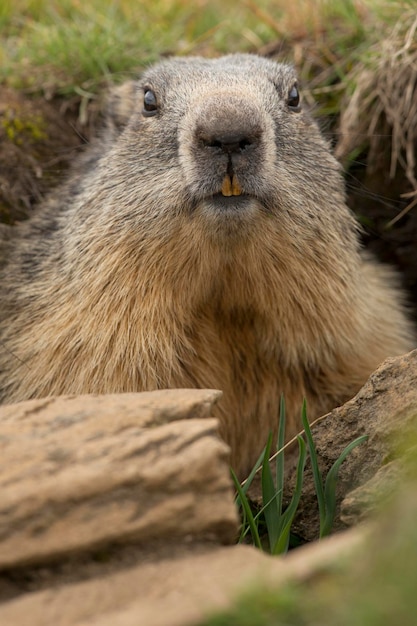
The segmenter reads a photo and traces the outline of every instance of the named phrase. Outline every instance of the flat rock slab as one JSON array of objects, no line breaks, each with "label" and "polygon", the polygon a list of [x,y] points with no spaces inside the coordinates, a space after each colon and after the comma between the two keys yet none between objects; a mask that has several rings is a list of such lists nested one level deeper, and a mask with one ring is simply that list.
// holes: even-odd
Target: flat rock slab
[{"label": "flat rock slab", "polygon": [[289,580],[309,580],[316,575],[340,566],[341,561],[362,549],[368,532],[355,530],[299,550],[285,558],[271,557],[249,546],[236,546],[189,553],[176,558],[167,557],[159,561],[142,563],[111,575],[29,594],[0,605],[0,624],[10,626],[194,626],[208,614],[230,606],[238,595],[254,588],[270,586],[277,592],[278,586]]},{"label": "flat rock slab", "polygon": [[95,550],[108,545],[157,541],[171,542],[179,538],[203,539],[209,538],[221,543],[234,543],[237,530],[237,516],[228,469],[229,449],[217,435],[218,421],[210,417],[212,406],[222,394],[211,390],[172,390],[134,394],[49,398],[0,407],[0,490],[0,570],[57,560],[66,555]]}]

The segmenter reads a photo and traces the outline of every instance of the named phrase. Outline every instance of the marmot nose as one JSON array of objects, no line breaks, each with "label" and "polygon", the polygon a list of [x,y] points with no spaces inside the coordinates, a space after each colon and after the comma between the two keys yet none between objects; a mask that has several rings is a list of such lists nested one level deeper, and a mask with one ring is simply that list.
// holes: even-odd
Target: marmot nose
[{"label": "marmot nose", "polygon": [[259,138],[252,133],[213,133],[213,134],[201,132],[199,138],[202,144],[206,147],[229,154],[235,154],[240,153],[257,143],[258,139]]}]

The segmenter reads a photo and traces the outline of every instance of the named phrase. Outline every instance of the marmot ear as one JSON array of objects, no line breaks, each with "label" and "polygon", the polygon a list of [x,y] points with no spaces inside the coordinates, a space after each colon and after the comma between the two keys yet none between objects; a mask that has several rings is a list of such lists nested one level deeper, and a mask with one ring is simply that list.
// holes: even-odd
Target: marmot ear
[{"label": "marmot ear", "polygon": [[104,107],[104,114],[107,126],[120,131],[126,126],[135,107],[137,99],[138,82],[133,80],[112,88],[107,96]]}]

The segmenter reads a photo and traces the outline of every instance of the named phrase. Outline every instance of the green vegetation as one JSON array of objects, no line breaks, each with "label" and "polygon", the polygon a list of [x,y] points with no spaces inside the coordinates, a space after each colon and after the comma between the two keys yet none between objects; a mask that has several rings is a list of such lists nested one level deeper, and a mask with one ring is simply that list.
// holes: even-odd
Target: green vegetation
[{"label": "green vegetation", "polygon": [[[267,444],[244,484],[240,484],[232,469],[231,472],[237,493],[236,503],[242,510],[242,519],[240,541],[241,543],[250,531],[254,545],[260,549],[264,549],[260,529],[261,523],[264,519],[268,537],[269,552],[274,555],[285,553],[289,549],[291,528],[302,495],[303,475],[307,454],[306,444],[301,435],[297,436],[299,450],[294,491],[290,502],[283,513],[285,430],[285,400],[281,397],[279,426],[276,449],[276,453],[272,456],[275,461],[275,478],[272,474],[271,463],[272,433],[268,439]],[[336,488],[339,468],[350,452],[358,445],[367,439],[367,435],[361,436],[350,443],[343,451],[330,469],[324,482],[319,468],[317,455],[307,416],[307,408],[305,400],[302,410],[302,422],[312,467],[320,517],[320,527],[317,531],[320,538],[329,535],[332,529],[336,510]],[[256,474],[261,468],[262,499],[263,505],[259,513],[253,514],[246,494]]]},{"label": "green vegetation", "polygon": [[[264,519],[268,536],[269,552],[275,555],[285,553],[289,546],[291,526],[296,513],[301,496],[306,455],[306,446],[302,437],[298,436],[299,454],[296,475],[296,482],[291,501],[283,513],[284,463],[285,420],[285,405],[284,398],[281,398],[280,409],[280,417],[275,459],[275,479],[272,475],[270,462],[272,443],[272,432],[269,437],[266,445],[261,455],[243,486],[240,485],[232,470],[232,476],[237,492],[237,504],[242,507],[242,520],[240,542],[244,539],[250,529],[254,545],[262,550],[262,543],[260,530],[260,519]],[[246,494],[259,468],[262,469],[261,478],[263,506],[259,512],[254,516],[251,510]]]},{"label": "green vegetation", "polygon": [[0,59],[0,80],[12,85],[37,90],[47,89],[67,94],[89,91],[95,92],[99,86],[108,81],[119,81],[132,72],[137,71],[160,55],[170,53],[188,53],[209,41],[213,51],[239,50],[258,47],[273,37],[273,31],[269,25],[257,19],[249,9],[236,3],[219,1],[188,3],[184,0],[157,0],[151,3],[142,1],[133,3],[128,0],[112,1],[93,0],[84,3],[77,0],[5,0],[0,9],[0,27],[2,33]]},{"label": "green vegetation", "polygon": [[[52,93],[75,94],[81,91],[94,92],[105,82],[118,81],[164,54],[204,53],[210,55],[230,51],[257,50],[278,39],[276,51],[294,60],[309,75],[319,68],[328,72],[319,88],[327,88],[336,80],[344,77],[355,59],[362,55],[371,42],[378,41],[388,14],[391,23],[412,9],[412,0],[392,3],[388,0],[295,0],[291,3],[280,0],[263,0],[239,2],[232,0],[201,0],[197,3],[189,3],[184,0],[157,0],[153,2],[122,0],[91,0],[85,3],[78,0],[3,0],[0,6],[0,81],[16,86]],[[330,110],[335,103],[331,97],[326,105]]]},{"label": "green vegetation", "polygon": [[404,481],[400,490],[383,508],[363,546],[332,565],[323,565],[297,580],[291,580],[276,589],[269,584],[261,587],[257,583],[238,599],[231,610],[210,617],[201,626],[391,626],[396,623],[405,626],[416,625],[417,605],[416,585],[417,575],[417,527],[415,522],[417,514],[417,466],[414,446],[414,452],[408,460],[410,479]]},{"label": "green vegetation", "polygon": [[308,445],[312,466],[314,482],[319,507],[320,527],[319,535],[321,539],[331,533],[336,511],[336,490],[338,474],[341,465],[346,458],[354,448],[365,441],[369,436],[364,435],[355,439],[345,448],[329,470],[325,481],[324,482],[319,468],[317,456],[313,440],[311,431],[307,417],[306,402],[304,401],[302,412],[302,422]]},{"label": "green vegetation", "polygon": [[[385,169],[393,176],[398,167],[412,185],[405,190],[413,200],[417,182],[414,175],[413,143],[415,139],[416,113],[412,98],[402,96],[414,89],[414,70],[417,53],[415,0],[294,0],[290,3],[286,0],[200,0],[194,4],[183,0],[157,0],[153,2],[121,0],[3,0],[0,4],[0,84],[13,87],[28,94],[43,94],[49,100],[58,95],[69,100],[73,109],[78,103],[82,125],[87,126],[90,103],[102,88],[137,74],[147,65],[163,55],[202,54],[211,56],[226,52],[243,51],[260,52],[295,63],[301,77],[304,99],[318,117],[326,117],[327,130],[338,129],[339,137],[336,154],[347,168],[369,147],[371,160],[380,163],[381,154],[385,154]],[[387,122],[393,133],[393,147],[386,146]],[[396,78],[391,85],[387,84],[387,67],[389,76]],[[340,123],[339,116],[341,108],[347,110]],[[385,97],[389,88],[394,97]],[[363,103],[359,114],[358,101]],[[392,48],[403,51],[397,55]]]},{"label": "green vegetation", "polygon": [[27,141],[34,142],[46,139],[47,135],[44,121],[41,116],[33,116],[32,118],[28,119],[19,118],[11,109],[5,111],[3,119],[0,120],[0,125],[4,130],[9,141],[17,145],[23,145],[25,138]]},{"label": "green vegetation", "polygon": [[[44,94],[49,99],[58,94],[79,103],[86,124],[86,106],[102,88],[137,74],[147,65],[165,54],[202,54],[210,56],[233,51],[264,52],[281,59],[294,62],[301,76],[304,98],[318,116],[327,116],[329,130],[338,119],[343,93],[352,102],[342,122],[341,133],[346,139],[339,142],[337,156],[347,167],[370,145],[372,158],[381,154],[381,136],[387,135],[383,124],[386,116],[394,132],[394,150],[386,149],[392,173],[397,165],[405,169],[408,180],[416,188],[410,147],[414,139],[415,113],[409,99],[401,96],[412,88],[417,51],[414,0],[295,0],[290,3],[285,0],[200,0],[196,4],[183,0],[157,0],[153,2],[121,0],[3,0],[0,4],[0,83],[33,94]],[[386,98],[387,85],[378,78],[387,66],[391,75],[398,79],[394,103]],[[393,53],[391,43],[404,50],[399,58]],[[355,92],[364,106],[359,116]],[[401,150],[406,154],[405,165]],[[395,114],[399,107],[398,121]]]}]

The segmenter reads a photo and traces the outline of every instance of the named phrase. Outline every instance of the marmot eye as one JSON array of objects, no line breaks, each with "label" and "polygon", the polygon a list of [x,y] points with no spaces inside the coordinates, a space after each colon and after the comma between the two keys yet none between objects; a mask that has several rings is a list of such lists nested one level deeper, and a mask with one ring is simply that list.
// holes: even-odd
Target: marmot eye
[{"label": "marmot eye", "polygon": [[157,100],[155,93],[152,89],[145,88],[144,94],[143,107],[143,116],[151,116],[156,114],[158,109],[158,105]]},{"label": "marmot eye", "polygon": [[288,107],[292,110],[298,112],[300,109],[300,96],[297,84],[296,85],[295,83],[289,92],[287,102]]}]

